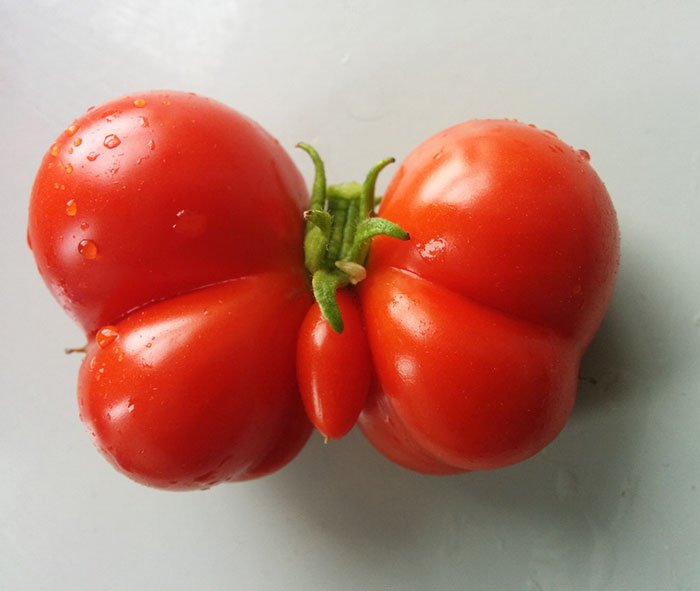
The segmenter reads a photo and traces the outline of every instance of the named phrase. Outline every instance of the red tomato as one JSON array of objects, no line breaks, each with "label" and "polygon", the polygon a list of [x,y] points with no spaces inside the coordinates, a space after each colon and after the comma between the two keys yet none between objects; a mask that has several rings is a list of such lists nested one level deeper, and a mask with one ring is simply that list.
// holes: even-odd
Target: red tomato
[{"label": "red tomato", "polygon": [[36,179],[30,205],[28,238],[43,278],[59,302],[81,324],[91,341],[80,373],[79,394],[83,417],[106,456],[134,479],[157,487],[202,488],[218,482],[259,476],[283,466],[301,449],[309,434],[295,380],[295,354],[298,329],[311,301],[303,266],[301,210],[309,198],[300,174],[278,143],[255,123],[217,102],[191,94],[172,92],[131,95],[92,109],[68,127],[46,154]]},{"label": "red tomato", "polygon": [[605,187],[589,164],[587,152],[574,150],[552,134],[518,122],[485,120],[460,124],[428,139],[405,160],[387,189],[380,212],[412,235],[408,243],[379,237],[371,250],[365,282],[358,289],[377,380],[359,422],[367,437],[384,455],[409,468],[431,474],[495,468],[523,460],[546,446],[563,428],[574,402],[580,358],[595,333],[610,300],[619,259],[619,237],[615,213]]},{"label": "red tomato", "polygon": [[[442,474],[500,467],[523,460],[543,448],[563,428],[574,401],[580,359],[600,323],[611,296],[619,258],[619,239],[615,213],[603,184],[588,163],[588,155],[531,126],[507,121],[472,121],[431,137],[406,159],[388,188],[379,219],[372,214],[376,176],[392,159],[378,162],[364,182],[326,187],[323,164],[313,147],[300,145],[313,159],[317,174],[304,230],[302,212],[308,201],[301,177],[278,143],[253,122],[213,101],[184,93],[147,93],[126,97],[89,111],[66,130],[45,156],[32,193],[28,237],[45,283],[91,339],[79,378],[80,413],[106,457],[136,481],[165,488],[205,488],[219,482],[255,478],[280,468],[298,454],[311,430],[302,408],[326,437],[341,437],[358,421],[370,441],[389,458],[415,471]],[[378,235],[376,242],[365,269],[369,239]],[[311,286],[319,302],[312,305]]]},{"label": "red tomato", "polygon": [[344,323],[343,333],[336,333],[321,314],[318,303],[310,309],[301,327],[298,344],[297,367],[300,391],[308,415],[317,429],[328,438],[339,438],[348,433],[355,424],[363,407],[370,387],[371,375],[370,356],[361,316],[354,294],[345,289],[337,292],[337,300]]}]

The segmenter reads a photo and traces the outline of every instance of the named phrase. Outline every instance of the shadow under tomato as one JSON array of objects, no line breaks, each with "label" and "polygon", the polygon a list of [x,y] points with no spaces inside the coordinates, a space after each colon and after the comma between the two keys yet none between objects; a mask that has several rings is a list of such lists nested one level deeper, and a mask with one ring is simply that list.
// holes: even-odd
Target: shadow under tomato
[{"label": "shadow under tomato", "polygon": [[549,588],[582,588],[607,579],[615,568],[614,545],[621,522],[633,507],[645,459],[638,446],[643,437],[651,399],[672,367],[649,342],[650,336],[664,332],[664,319],[651,314],[648,304],[652,286],[661,284],[642,263],[645,257],[625,256],[613,304],[582,365],[581,373],[597,382],[581,382],[579,401],[566,428],[548,448],[528,461],[506,469],[447,477],[424,476],[399,468],[379,455],[356,430],[343,440],[324,445],[316,434],[302,454],[289,466],[271,478],[259,491],[279,503],[322,537],[331,536],[342,548],[343,560],[354,560],[378,577],[391,569],[395,576],[397,563],[409,566],[404,588],[420,588],[420,564],[433,573],[442,565],[468,578],[494,566],[494,554],[524,569],[518,574],[498,573],[500,585],[521,586],[528,576],[533,580],[532,589],[545,578]]},{"label": "shadow under tomato", "polygon": [[597,334],[583,357],[580,372],[581,380],[574,414],[585,412],[595,412],[598,406],[620,401],[621,397],[627,395],[635,396],[634,383],[645,388],[663,383],[674,369],[674,358],[668,355],[668,340],[674,338],[669,334],[668,307],[664,304],[670,293],[664,288],[668,283],[661,269],[654,269],[652,253],[645,254],[640,248],[636,251],[624,252],[614,298]]}]

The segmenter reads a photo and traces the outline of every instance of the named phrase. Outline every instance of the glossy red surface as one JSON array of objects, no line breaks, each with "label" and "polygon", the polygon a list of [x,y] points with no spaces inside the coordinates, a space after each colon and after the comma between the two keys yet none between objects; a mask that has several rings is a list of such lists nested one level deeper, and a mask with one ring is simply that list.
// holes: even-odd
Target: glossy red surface
[{"label": "glossy red surface", "polygon": [[173,489],[204,488],[221,481],[250,479],[280,468],[298,453],[311,432],[296,388],[295,365],[298,328],[312,301],[303,268],[301,210],[308,197],[300,174],[276,140],[251,120],[212,100],[186,93],[155,92],[128,96],[90,110],[66,129],[46,154],[36,178],[30,206],[28,238],[42,276],[56,298],[86,331],[90,344],[78,379],[81,415],[106,457],[133,479],[146,484]]},{"label": "glossy red surface", "polygon": [[292,274],[261,274],[226,282],[159,302],[132,313],[114,327],[117,337],[103,347],[91,342],[79,375],[79,396],[82,418],[91,431],[100,449],[113,463],[132,478],[149,485],[172,489],[204,488],[223,481],[242,480],[278,469],[299,452],[310,432],[309,422],[297,418],[303,414],[296,385],[294,352],[298,327],[310,303],[308,292],[300,287],[300,277]]},{"label": "glossy red surface", "polygon": [[355,424],[368,394],[372,373],[370,355],[361,314],[354,294],[347,290],[340,290],[337,294],[337,300],[344,323],[343,333],[336,333],[322,316],[318,304],[313,304],[300,328],[297,359],[297,371],[300,392],[308,415],[317,429],[328,438],[339,438],[346,434]]},{"label": "glossy red surface", "polygon": [[168,92],[134,94],[89,110],[62,133],[44,157],[36,178],[30,204],[28,233],[40,273],[57,300],[90,333],[142,305],[217,282],[261,272],[301,267],[302,259],[300,212],[308,197],[301,175],[279,144],[257,124],[216,101],[186,93]]},{"label": "glossy red surface", "polygon": [[407,243],[378,238],[372,247],[367,278],[359,290],[377,382],[360,422],[369,439],[390,458],[418,471],[435,472],[496,468],[525,459],[549,443],[564,426],[575,397],[580,358],[599,325],[611,296],[619,258],[619,238],[615,213],[605,188],[585,157],[550,133],[514,121],[484,121],[465,122],[432,137],[410,154],[389,185],[379,214],[401,225],[412,237]]}]

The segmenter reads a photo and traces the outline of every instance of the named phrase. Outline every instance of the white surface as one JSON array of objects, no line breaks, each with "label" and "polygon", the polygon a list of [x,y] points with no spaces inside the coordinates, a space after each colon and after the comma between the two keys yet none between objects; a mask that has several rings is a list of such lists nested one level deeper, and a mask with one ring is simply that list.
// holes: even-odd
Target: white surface
[{"label": "white surface", "polygon": [[[2,315],[0,417],[0,590],[246,589],[527,590],[700,590],[700,278],[698,270],[700,195],[700,9],[698,1],[572,2],[324,2],[28,1],[0,0],[0,93],[2,192]],[[131,91],[172,87],[212,96],[255,118],[290,149],[299,139],[313,142],[327,159],[330,178],[337,181],[362,176],[369,164],[386,155],[405,156],[418,142],[447,125],[478,116],[515,117],[553,130],[574,146],[588,149],[614,200],[622,229],[623,258],[615,300],[582,370],[599,384],[582,384],[577,408],[563,435],[541,455],[512,469],[447,478],[422,477],[389,464],[358,435],[325,447],[316,436],[292,465],[268,479],[191,494],[165,493],[140,487],[116,473],[94,450],[77,417],[74,390],[79,357],[65,357],[62,349],[83,339],[42,285],[24,241],[27,198],[42,153],[60,131],[88,106]],[[304,154],[294,155],[308,179],[312,172]]]}]

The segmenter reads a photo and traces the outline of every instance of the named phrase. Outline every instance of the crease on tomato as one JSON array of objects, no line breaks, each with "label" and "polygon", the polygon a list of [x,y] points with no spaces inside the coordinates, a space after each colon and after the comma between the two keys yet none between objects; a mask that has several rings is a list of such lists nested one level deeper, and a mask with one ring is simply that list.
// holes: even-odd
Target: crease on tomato
[{"label": "crease on tomato", "polygon": [[[299,289],[299,277],[289,273],[261,275],[238,279],[160,302],[138,311],[113,327],[116,337],[101,345],[93,341],[80,371],[79,392],[82,418],[94,433],[99,448],[131,478],[150,485],[177,489],[204,488],[223,481],[253,478],[279,468],[295,456],[308,438],[310,426],[304,415],[295,380],[295,346],[298,326],[310,303],[309,292]],[[297,292],[294,299],[280,297],[280,293]],[[269,371],[260,371],[268,363],[274,367]]]},{"label": "crease on tomato", "polygon": [[[400,422],[405,435],[416,445],[441,461],[466,470],[495,468],[525,459],[546,445],[562,429],[572,407],[577,385],[578,352],[572,340],[562,338],[551,329],[522,321],[478,305],[461,295],[406,271],[390,268],[375,270],[362,287],[361,293],[369,340],[381,393]],[[390,430],[396,426],[376,421],[363,427],[365,432]],[[387,441],[375,433],[374,440]]]}]

